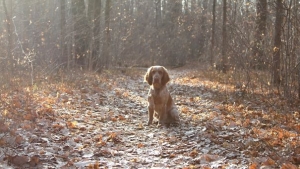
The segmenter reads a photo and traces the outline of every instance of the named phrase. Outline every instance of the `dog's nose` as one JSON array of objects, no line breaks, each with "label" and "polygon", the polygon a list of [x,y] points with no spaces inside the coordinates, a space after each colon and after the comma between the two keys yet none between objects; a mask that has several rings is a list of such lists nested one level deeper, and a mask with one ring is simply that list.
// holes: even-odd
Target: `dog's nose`
[{"label": "dog's nose", "polygon": [[154,80],[154,83],[159,83],[159,78],[154,78],[153,82]]}]

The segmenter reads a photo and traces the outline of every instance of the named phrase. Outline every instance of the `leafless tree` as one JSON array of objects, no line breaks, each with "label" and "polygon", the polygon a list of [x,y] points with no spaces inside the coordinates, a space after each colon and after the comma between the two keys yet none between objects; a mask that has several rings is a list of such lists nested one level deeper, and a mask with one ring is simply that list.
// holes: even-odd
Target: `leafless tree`
[{"label": "leafless tree", "polygon": [[281,45],[281,34],[282,30],[283,14],[283,5],[282,0],[276,0],[276,15],[274,40],[273,57],[273,83],[276,85],[280,85],[281,80],[280,77],[280,63]]},{"label": "leafless tree", "polygon": [[255,38],[253,48],[253,56],[251,66],[254,68],[260,68],[258,69],[266,68],[266,61],[264,51],[264,43],[266,34],[267,14],[267,0],[257,0],[256,9],[257,9],[256,16],[256,23]]},{"label": "leafless tree", "polygon": [[212,26],[211,41],[210,56],[210,63],[212,67],[214,63],[214,58],[215,52],[214,54],[215,42],[215,31],[216,27],[215,29],[216,25],[216,0],[213,0],[212,13]]},{"label": "leafless tree", "polygon": [[227,24],[226,26],[227,22],[227,1],[225,0],[223,0],[223,17],[222,34],[222,51],[221,68],[222,72],[225,73],[227,72]]}]

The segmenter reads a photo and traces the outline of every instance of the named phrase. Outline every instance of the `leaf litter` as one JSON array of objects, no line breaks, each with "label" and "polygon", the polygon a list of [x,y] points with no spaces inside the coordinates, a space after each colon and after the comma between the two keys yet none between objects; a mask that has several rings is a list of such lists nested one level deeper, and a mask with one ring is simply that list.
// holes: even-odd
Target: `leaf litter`
[{"label": "leaf litter", "polygon": [[[159,127],[155,125],[147,126],[147,99],[148,85],[143,82],[143,74],[146,70],[129,70],[124,73],[108,71],[100,75],[94,74],[86,74],[66,82],[50,82],[41,84],[38,90],[27,88],[3,92],[1,96],[0,143],[0,167],[5,168],[125,168],[283,168],[299,168],[300,162],[300,140],[299,135],[300,129],[299,120],[300,116],[296,106],[287,107],[283,100],[260,95],[242,98],[234,94],[236,89],[228,84],[222,84],[213,79],[202,74],[201,70],[179,68],[170,70],[172,80],[168,85],[171,92],[181,113],[181,125],[177,127]],[[275,104],[270,104],[269,99],[276,100]]]}]

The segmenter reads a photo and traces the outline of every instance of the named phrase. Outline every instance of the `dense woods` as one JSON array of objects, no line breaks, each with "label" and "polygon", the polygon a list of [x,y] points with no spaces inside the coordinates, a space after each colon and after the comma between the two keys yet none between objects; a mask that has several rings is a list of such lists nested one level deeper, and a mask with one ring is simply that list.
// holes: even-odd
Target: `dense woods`
[{"label": "dense woods", "polygon": [[[300,164],[300,115],[299,111],[300,95],[300,0],[0,0],[0,102],[0,168],[183,168],[187,169],[202,168],[267,168],[298,169]],[[167,85],[170,94],[179,111],[180,125],[169,127],[153,125],[146,126],[147,112],[147,93],[150,86],[143,82],[147,68],[153,65],[161,65],[167,68],[171,79]]]},{"label": "dense woods", "polygon": [[61,70],[79,69],[91,71],[99,71],[113,67],[142,66],[148,66],[158,64],[175,67],[184,65],[191,60],[211,65],[225,73],[230,70],[236,76],[243,76],[246,80],[245,85],[248,90],[252,85],[277,86],[278,92],[289,98],[300,97],[299,62],[298,36],[299,32],[299,1],[295,0],[256,0],[235,1],[217,0],[212,1],[200,0],[171,1],[167,0],[142,1],[132,0],[117,1],[101,0],[97,1],[65,0],[60,1],[38,0],[23,1],[13,0],[2,0],[1,31],[1,39],[0,43],[1,51],[2,86],[7,78],[19,75],[26,76],[34,81],[39,76],[45,76]]},{"label": "dense woods", "polygon": [[98,1],[65,0],[61,1],[35,0],[26,1],[2,0],[1,31],[1,64],[3,81],[12,75],[26,75],[34,81],[37,75],[43,75],[61,70],[78,69],[93,71],[100,71],[111,67],[134,66],[146,66],[158,64],[176,67],[184,65],[191,60],[209,64],[225,73],[230,70],[239,75],[247,78],[246,87],[250,87],[252,83],[267,86],[276,85],[280,93],[288,97],[296,97],[300,93],[298,76],[300,69],[298,65],[299,61],[298,37],[299,29],[299,1],[295,0],[284,1],[280,0],[235,1],[217,0],[213,1],[199,0],[170,1],[166,0],[142,1],[133,0],[115,1],[104,0]]}]

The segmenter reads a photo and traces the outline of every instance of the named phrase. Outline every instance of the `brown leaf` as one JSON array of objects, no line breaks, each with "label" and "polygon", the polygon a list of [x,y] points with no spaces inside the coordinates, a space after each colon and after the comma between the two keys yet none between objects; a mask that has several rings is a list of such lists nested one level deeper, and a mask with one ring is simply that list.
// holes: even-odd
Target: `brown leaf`
[{"label": "brown leaf", "polygon": [[39,161],[39,157],[40,156],[36,155],[32,157],[31,158],[29,162],[30,166],[34,167],[34,166],[38,165]]},{"label": "brown leaf", "polygon": [[140,130],[144,129],[144,127],[142,123],[140,121],[138,128],[136,128]]},{"label": "brown leaf", "polygon": [[180,111],[185,114],[187,114],[189,112],[189,108],[185,106],[184,107],[182,106]]},{"label": "brown leaf", "polygon": [[15,155],[17,156],[9,156],[7,157],[8,161],[9,166],[10,165],[13,164],[11,165],[21,166],[26,165],[24,164],[28,163],[29,159],[28,157],[23,155],[21,156]]},{"label": "brown leaf", "polygon": [[[300,164],[300,155],[298,154],[299,155],[295,155],[291,157],[291,162],[293,162],[295,164]],[[297,152],[296,151],[296,153],[297,153]]]},{"label": "brown leaf", "polygon": [[140,143],[136,146],[139,148],[145,147],[144,146],[144,144]]},{"label": "brown leaf", "polygon": [[198,155],[197,149],[196,151],[195,149],[188,155],[194,158]]},{"label": "brown leaf", "polygon": [[17,137],[16,135],[15,141],[17,144],[21,144],[23,141],[24,140],[23,137],[18,135]]},{"label": "brown leaf", "polygon": [[76,121],[72,121],[70,122],[70,121],[66,123],[66,124],[69,129],[73,129],[77,128],[77,126],[78,122]]},{"label": "brown leaf", "polygon": [[281,167],[280,169],[298,169],[298,167],[290,163],[284,163]]},{"label": "brown leaf", "polygon": [[169,158],[173,158],[177,156],[176,155],[172,153],[172,154],[169,155]]},{"label": "brown leaf", "polygon": [[23,118],[26,120],[32,121],[33,120],[36,118],[36,114],[30,113],[26,113],[28,114],[25,114]]},{"label": "brown leaf", "polygon": [[103,137],[103,135],[99,134],[101,135],[97,135],[95,138],[95,141],[98,142],[102,141]]},{"label": "brown leaf", "polygon": [[7,125],[3,124],[5,123],[0,121],[0,133],[4,133],[9,131],[9,127],[8,129]]},{"label": "brown leaf", "polygon": [[6,139],[4,138],[0,138],[0,147],[4,146],[6,143]]},{"label": "brown leaf", "polygon": [[94,165],[94,169],[99,169],[99,167],[100,165],[98,161],[96,161],[96,163]]},{"label": "brown leaf", "polygon": [[57,124],[53,124],[52,127],[55,129],[60,130],[64,128],[64,126],[60,124],[56,123]]},{"label": "brown leaf", "polygon": [[117,118],[113,117],[112,116],[111,121],[116,122],[117,120]]},{"label": "brown leaf", "polygon": [[207,162],[211,162],[217,160],[219,157],[217,155],[213,155],[205,154],[201,156],[201,159]]},{"label": "brown leaf", "polygon": [[122,121],[126,120],[126,119],[123,115],[119,115],[118,118],[118,119]]},{"label": "brown leaf", "polygon": [[87,128],[83,126],[79,128],[80,131],[84,131],[88,129]]},{"label": "brown leaf", "polygon": [[117,134],[114,132],[113,132],[109,134],[109,136],[106,141],[114,141],[112,142],[117,143],[121,141]]},{"label": "brown leaf", "polygon": [[86,88],[83,88],[79,91],[82,93],[88,93],[90,91]]},{"label": "brown leaf", "polygon": [[256,163],[252,163],[249,167],[249,169],[258,169],[258,164]]},{"label": "brown leaf", "polygon": [[300,125],[295,125],[294,127],[297,132],[300,133]]},{"label": "brown leaf", "polygon": [[275,161],[273,159],[269,158],[267,158],[266,161],[263,162],[263,166],[264,165],[270,166],[275,164]]}]

